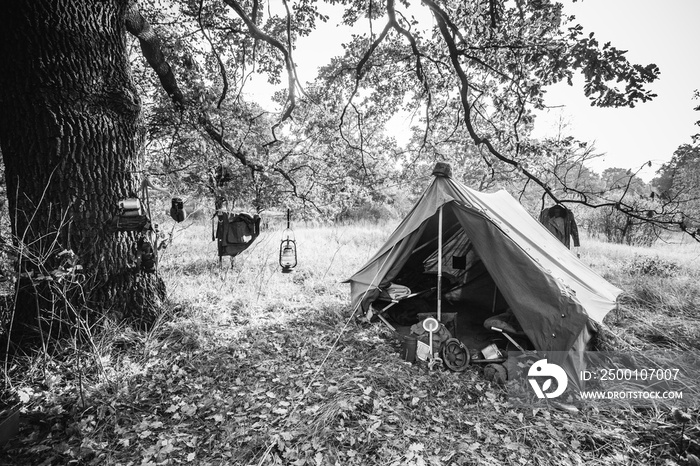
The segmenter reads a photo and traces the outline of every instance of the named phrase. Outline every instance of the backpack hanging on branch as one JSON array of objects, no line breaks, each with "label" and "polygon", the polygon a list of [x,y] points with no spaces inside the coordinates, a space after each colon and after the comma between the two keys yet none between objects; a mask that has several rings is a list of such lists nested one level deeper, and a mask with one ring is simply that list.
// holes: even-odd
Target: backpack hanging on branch
[{"label": "backpack hanging on branch", "polygon": [[171,201],[171,207],[169,213],[171,218],[179,223],[185,220],[186,214],[184,207],[184,202],[181,198],[173,197]]},{"label": "backpack hanging on branch", "polygon": [[[260,223],[261,219],[259,215],[251,215],[247,213],[234,213],[217,211],[212,219],[212,240],[217,240],[219,261],[224,256],[229,256],[234,257],[248,248],[260,234]],[[214,226],[214,217],[218,220]]]}]

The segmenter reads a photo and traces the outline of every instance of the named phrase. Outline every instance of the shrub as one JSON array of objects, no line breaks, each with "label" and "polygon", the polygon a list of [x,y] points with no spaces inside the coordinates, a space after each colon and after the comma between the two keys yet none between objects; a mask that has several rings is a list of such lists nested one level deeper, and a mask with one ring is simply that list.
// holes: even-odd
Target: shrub
[{"label": "shrub", "polygon": [[627,263],[625,269],[631,275],[643,275],[659,277],[670,277],[676,275],[679,271],[680,267],[674,262],[658,257],[634,255],[632,259]]},{"label": "shrub", "polygon": [[392,220],[396,219],[398,217],[397,212],[390,206],[385,204],[365,203],[361,205],[347,210],[338,215],[336,220],[350,222],[373,222]]},{"label": "shrub", "polygon": [[609,242],[634,246],[650,247],[658,238],[660,231],[658,227],[650,223],[628,216],[612,207],[606,208],[593,209],[589,212],[581,219],[580,223],[592,237],[600,237],[604,238]]}]

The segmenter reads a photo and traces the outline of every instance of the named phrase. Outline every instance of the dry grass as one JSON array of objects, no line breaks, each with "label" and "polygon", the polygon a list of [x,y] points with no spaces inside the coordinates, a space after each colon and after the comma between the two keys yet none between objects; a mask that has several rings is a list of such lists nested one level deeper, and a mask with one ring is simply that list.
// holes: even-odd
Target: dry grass
[{"label": "dry grass", "polygon": [[[464,373],[434,372],[400,361],[400,341],[381,326],[365,326],[352,319],[348,285],[340,283],[372,256],[394,225],[355,225],[331,227],[295,226],[300,263],[293,274],[282,274],[277,263],[282,228],[265,231],[251,248],[220,269],[208,222],[177,227],[173,243],[161,257],[160,270],[168,286],[168,308],[159,323],[147,334],[119,327],[102,336],[96,353],[106,372],[84,371],[86,386],[82,404],[74,381],[67,375],[76,370],[71,357],[56,358],[51,370],[32,369],[13,385],[29,398],[21,439],[11,446],[5,464],[108,464],[112,465],[185,464],[403,465],[598,464],[685,464],[685,452],[700,450],[690,439],[700,435],[697,410],[681,423],[668,409],[631,409],[609,413],[585,408],[578,416],[554,410],[521,411],[509,404],[504,390],[483,380],[480,367],[472,366]],[[698,305],[698,245],[667,244],[648,250],[584,241],[583,260],[626,291],[620,312],[609,317],[604,342],[612,349],[672,348],[678,350],[698,350]],[[62,378],[46,389],[46,374]]]}]

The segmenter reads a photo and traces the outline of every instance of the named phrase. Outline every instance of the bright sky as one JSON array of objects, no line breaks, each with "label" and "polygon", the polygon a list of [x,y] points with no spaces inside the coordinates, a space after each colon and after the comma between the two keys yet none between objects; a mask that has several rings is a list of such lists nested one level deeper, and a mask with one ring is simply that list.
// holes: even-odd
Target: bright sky
[{"label": "bright sky", "polygon": [[697,48],[700,43],[700,29],[697,25],[700,15],[700,0],[586,0],[575,3],[565,2],[568,11],[574,14],[586,32],[594,31],[600,43],[609,41],[620,50],[628,50],[627,57],[631,62],[645,65],[653,62],[661,69],[660,79],[651,87],[658,96],[654,100],[630,109],[602,109],[591,107],[583,94],[581,79],[572,88],[565,84],[551,87],[545,102],[550,106],[565,105],[563,109],[551,110],[541,117],[536,127],[536,136],[556,135],[555,128],[560,119],[568,123],[568,131],[580,140],[594,142],[597,151],[606,155],[591,165],[594,170],[601,171],[608,167],[637,168],[648,161],[652,161],[652,169],[646,168],[640,175],[647,181],[651,179],[661,164],[669,160],[679,145],[691,142],[691,135],[700,132],[700,128],[693,124],[700,119],[700,112],[692,111],[700,102],[692,99],[694,90],[700,88],[700,65]]},{"label": "bright sky", "polygon": [[[691,142],[690,136],[700,131],[694,123],[700,119],[700,112],[692,111],[700,102],[692,99],[694,90],[700,88],[700,64],[696,49],[700,43],[700,29],[696,24],[700,16],[700,0],[586,0],[575,2],[564,0],[566,11],[574,14],[586,33],[593,31],[600,43],[609,41],[620,50],[628,50],[627,57],[631,62],[643,65],[654,63],[661,69],[660,79],[650,88],[658,95],[652,102],[639,105],[633,109],[602,109],[591,107],[583,93],[582,80],[575,81],[573,86],[562,84],[549,88],[546,98],[547,105],[555,108],[538,115],[535,132],[535,137],[556,136],[561,122],[565,124],[567,133],[583,141],[595,144],[596,151],[605,155],[591,163],[591,168],[599,172],[610,166],[635,169],[652,160],[652,168],[646,168],[639,174],[649,182],[661,164],[669,160],[679,145]],[[327,23],[320,23],[311,38],[304,38],[298,45],[295,57],[301,82],[312,81],[318,67],[324,65],[332,56],[342,53],[341,40],[349,35],[349,28],[338,26],[340,13],[337,9],[325,11],[332,17]],[[262,102],[277,88],[257,84],[252,88],[248,88],[251,97]],[[313,53],[302,54],[310,49]]]}]

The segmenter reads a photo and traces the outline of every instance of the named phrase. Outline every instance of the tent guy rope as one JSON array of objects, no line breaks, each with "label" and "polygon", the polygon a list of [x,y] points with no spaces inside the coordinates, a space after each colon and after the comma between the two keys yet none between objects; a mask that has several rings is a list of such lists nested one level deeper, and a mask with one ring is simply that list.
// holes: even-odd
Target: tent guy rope
[{"label": "tent guy rope", "polygon": [[[301,403],[305,399],[306,394],[310,392],[312,384],[314,383],[328,359],[337,346],[338,342],[345,332],[348,326],[361,306],[362,300],[360,300],[355,306],[351,314],[348,318],[321,362],[305,387],[300,398],[295,402],[292,408],[285,417],[284,426],[288,425],[291,418],[296,412]],[[395,247],[395,244],[386,254],[385,258],[368,287],[365,291],[363,297],[364,298],[372,287]],[[261,466],[276,443],[274,439],[268,443],[262,457],[258,463],[258,466]]]}]

